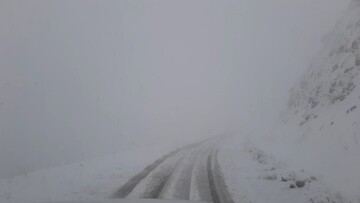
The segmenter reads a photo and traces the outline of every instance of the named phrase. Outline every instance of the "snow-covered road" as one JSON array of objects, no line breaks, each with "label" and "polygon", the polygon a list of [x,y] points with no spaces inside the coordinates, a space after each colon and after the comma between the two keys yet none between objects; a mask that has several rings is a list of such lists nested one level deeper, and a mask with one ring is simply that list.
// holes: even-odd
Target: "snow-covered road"
[{"label": "snow-covered road", "polygon": [[132,198],[171,199],[192,200],[212,202],[216,203],[233,202],[224,184],[223,176],[218,166],[217,158],[217,151],[219,138],[214,138],[176,150],[159,159],[132,178],[114,193],[114,198]]}]

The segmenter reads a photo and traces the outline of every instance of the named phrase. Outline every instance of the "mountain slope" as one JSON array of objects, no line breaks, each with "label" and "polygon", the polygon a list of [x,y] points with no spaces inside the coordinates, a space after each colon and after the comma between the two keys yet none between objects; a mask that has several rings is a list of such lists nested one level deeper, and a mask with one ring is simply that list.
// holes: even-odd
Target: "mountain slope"
[{"label": "mountain slope", "polygon": [[297,152],[299,165],[304,164],[326,177],[331,186],[343,194],[356,199],[360,188],[360,105],[360,0],[354,0],[345,15],[338,23],[333,32],[328,35],[325,40],[325,47],[314,60],[300,81],[291,89],[289,102],[287,110],[284,115],[283,119],[288,130],[287,134],[296,134],[290,139],[295,139],[297,146],[293,146],[293,150]]}]

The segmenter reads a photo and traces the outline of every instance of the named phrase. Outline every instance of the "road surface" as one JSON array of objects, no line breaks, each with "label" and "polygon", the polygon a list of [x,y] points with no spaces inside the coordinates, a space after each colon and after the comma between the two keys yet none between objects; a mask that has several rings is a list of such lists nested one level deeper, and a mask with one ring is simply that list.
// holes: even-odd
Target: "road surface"
[{"label": "road surface", "polygon": [[228,191],[219,165],[217,160],[218,144],[221,138],[217,137],[176,150],[168,154],[157,160],[131,179],[114,193],[113,198],[119,198],[142,199],[166,199],[189,200],[210,202],[219,203],[234,203]]}]

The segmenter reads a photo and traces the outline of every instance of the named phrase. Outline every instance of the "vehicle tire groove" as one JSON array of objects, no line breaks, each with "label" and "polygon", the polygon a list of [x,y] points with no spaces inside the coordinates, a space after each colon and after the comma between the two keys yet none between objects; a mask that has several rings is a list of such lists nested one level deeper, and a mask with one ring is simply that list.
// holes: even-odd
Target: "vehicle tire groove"
[{"label": "vehicle tire groove", "polygon": [[212,150],[208,156],[207,163],[208,180],[209,182],[210,191],[212,199],[214,203],[220,203],[220,201],[217,190],[216,189],[214,177],[212,167]]},{"label": "vehicle tire groove", "polygon": [[177,149],[165,155],[159,159],[158,159],[144,169],[139,173],[133,177],[120,188],[115,192],[113,193],[112,198],[116,199],[119,198],[126,198],[141,181],[142,180],[147,177],[148,174],[156,168],[167,159],[173,156],[182,150],[184,149],[182,147],[181,149]]},{"label": "vehicle tire groove", "polygon": [[234,203],[234,202],[230,193],[229,192],[228,187],[225,180],[220,168],[220,165],[217,160],[218,150],[213,150],[209,156],[208,161],[208,167],[209,181],[211,192],[211,194],[213,198],[213,202],[216,203]]},{"label": "vehicle tire groove", "polygon": [[168,159],[174,156],[178,153],[184,150],[186,150],[195,147],[205,141],[201,141],[201,142],[193,144],[174,150],[158,159],[151,164],[149,165],[139,173],[133,177],[128,181],[121,187],[113,193],[111,197],[114,199],[126,198],[143,179],[144,179],[161,164]]}]

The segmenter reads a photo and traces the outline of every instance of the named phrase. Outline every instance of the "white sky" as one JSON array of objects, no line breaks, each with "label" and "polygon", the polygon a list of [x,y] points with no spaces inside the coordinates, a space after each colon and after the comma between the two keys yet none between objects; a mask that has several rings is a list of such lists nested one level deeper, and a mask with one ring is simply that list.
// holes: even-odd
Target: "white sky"
[{"label": "white sky", "polygon": [[226,1],[190,0],[169,1],[165,0],[111,1],[52,1],[44,0],[26,1],[2,0],[0,6],[0,178],[44,167],[48,167],[117,151],[148,142],[174,142],[210,136],[229,131],[239,131],[253,125],[264,125],[274,119],[284,107],[289,87],[298,79],[320,47],[322,37],[334,27],[336,21],[346,9],[350,0],[230,0]]}]

